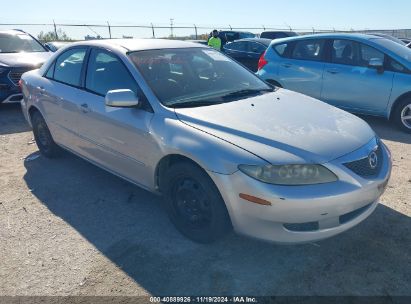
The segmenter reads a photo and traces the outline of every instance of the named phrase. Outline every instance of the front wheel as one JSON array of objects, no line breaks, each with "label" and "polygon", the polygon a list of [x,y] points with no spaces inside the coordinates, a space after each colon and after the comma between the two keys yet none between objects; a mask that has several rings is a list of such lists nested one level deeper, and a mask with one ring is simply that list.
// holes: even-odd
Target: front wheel
[{"label": "front wheel", "polygon": [[52,137],[48,127],[43,117],[39,112],[34,112],[31,118],[35,140],[38,147],[42,155],[43,155],[49,158],[54,158],[59,154],[60,150],[59,146],[55,143]]},{"label": "front wheel", "polygon": [[181,233],[193,241],[201,243],[210,243],[220,238],[231,229],[231,224],[225,204],[216,186],[206,172],[197,166],[186,162],[182,162],[171,166],[165,175],[164,189],[163,193],[167,211],[172,222]]},{"label": "front wheel", "polygon": [[406,132],[411,133],[411,99],[406,99],[399,103],[395,108],[393,114],[393,119],[397,126]]}]

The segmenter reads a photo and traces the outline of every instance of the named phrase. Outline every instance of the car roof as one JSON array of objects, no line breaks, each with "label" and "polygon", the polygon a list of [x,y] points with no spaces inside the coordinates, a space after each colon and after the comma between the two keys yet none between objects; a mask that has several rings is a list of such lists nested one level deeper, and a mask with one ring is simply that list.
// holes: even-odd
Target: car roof
[{"label": "car roof", "polygon": [[343,38],[350,39],[364,40],[381,39],[385,39],[382,37],[370,34],[354,33],[322,33],[320,34],[313,34],[290,37],[288,37],[274,40],[277,42],[278,41],[288,41],[304,39],[317,38],[321,38],[326,39],[328,38],[333,39],[337,38],[338,39],[345,39]]},{"label": "car roof", "polygon": [[232,42],[246,41],[257,42],[258,42],[262,43],[268,46],[272,41],[272,39],[262,38],[242,38],[244,39],[239,39]]},{"label": "car roof", "polygon": [[204,46],[200,44],[192,42],[187,42],[178,40],[158,39],[102,39],[100,40],[90,40],[79,42],[73,43],[72,46],[79,45],[95,46],[106,47],[120,47],[127,51],[132,51],[151,50],[156,49],[179,48],[203,48]]}]

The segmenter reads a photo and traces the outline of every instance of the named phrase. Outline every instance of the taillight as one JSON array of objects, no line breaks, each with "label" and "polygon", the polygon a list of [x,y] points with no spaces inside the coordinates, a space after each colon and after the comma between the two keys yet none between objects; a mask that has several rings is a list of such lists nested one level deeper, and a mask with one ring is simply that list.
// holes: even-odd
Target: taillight
[{"label": "taillight", "polygon": [[261,70],[268,62],[265,58],[265,56],[266,52],[264,52],[260,57],[258,63],[258,70]]}]

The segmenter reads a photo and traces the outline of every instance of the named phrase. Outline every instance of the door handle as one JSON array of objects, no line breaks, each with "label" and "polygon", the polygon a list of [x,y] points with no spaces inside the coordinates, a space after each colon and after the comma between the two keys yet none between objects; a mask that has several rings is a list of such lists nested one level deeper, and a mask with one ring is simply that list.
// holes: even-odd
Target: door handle
[{"label": "door handle", "polygon": [[339,72],[339,70],[335,69],[331,69],[327,70],[328,73],[333,74],[338,74]]},{"label": "door handle", "polygon": [[289,63],[285,63],[281,65],[286,68],[289,68],[293,65]]},{"label": "door handle", "polygon": [[81,109],[83,113],[87,113],[91,111],[90,110],[89,107],[87,103],[84,103],[80,105]]}]

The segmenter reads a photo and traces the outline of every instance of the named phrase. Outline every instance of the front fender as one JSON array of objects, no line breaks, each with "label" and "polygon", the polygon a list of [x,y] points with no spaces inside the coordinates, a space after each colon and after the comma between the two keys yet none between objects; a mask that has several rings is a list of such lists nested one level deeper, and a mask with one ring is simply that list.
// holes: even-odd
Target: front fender
[{"label": "front fender", "polygon": [[184,123],[177,119],[168,119],[154,118],[151,127],[151,132],[157,135],[153,137],[157,140],[163,156],[171,155],[175,154],[187,157],[195,162],[206,170],[222,174],[231,174],[237,171],[239,164],[267,164],[267,162],[253,154],[237,146],[217,137],[195,128]]}]

